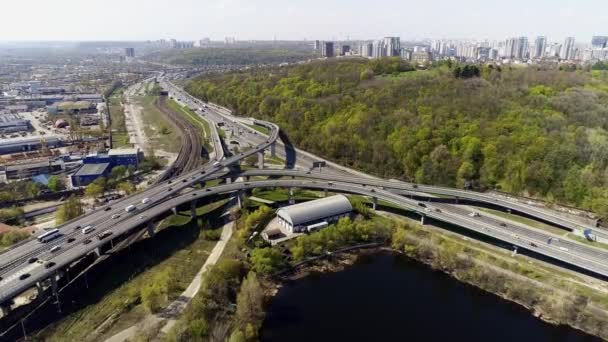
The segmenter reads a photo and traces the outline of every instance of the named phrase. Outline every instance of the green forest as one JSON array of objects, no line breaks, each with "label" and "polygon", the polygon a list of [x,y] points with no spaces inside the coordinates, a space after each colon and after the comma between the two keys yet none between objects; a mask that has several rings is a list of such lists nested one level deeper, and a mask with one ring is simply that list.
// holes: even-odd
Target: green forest
[{"label": "green forest", "polygon": [[251,70],[226,74],[205,75],[188,83],[187,90],[200,98],[230,107],[240,115],[270,120],[281,126],[297,146],[339,163],[387,178],[396,178],[428,184],[473,188],[479,190],[496,189],[590,209],[608,218],[608,72],[597,70],[532,66],[469,66],[443,63],[421,71],[398,59],[369,60],[357,59],[321,61],[285,68]]},{"label": "green forest", "polygon": [[265,48],[245,47],[240,47],[236,48],[210,48],[202,49],[198,48],[190,49],[175,49],[167,50],[150,55],[145,58],[149,60],[178,65],[194,65],[198,66],[211,65],[247,65],[289,63],[304,60],[312,57],[313,55],[309,47],[305,50],[292,48],[277,48],[269,47]]}]

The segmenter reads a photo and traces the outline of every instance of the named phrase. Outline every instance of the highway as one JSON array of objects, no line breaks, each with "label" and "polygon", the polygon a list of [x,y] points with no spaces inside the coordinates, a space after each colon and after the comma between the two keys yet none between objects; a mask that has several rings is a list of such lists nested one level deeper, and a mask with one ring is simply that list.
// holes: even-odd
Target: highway
[{"label": "highway", "polygon": [[[29,241],[0,254],[0,303],[5,303],[25,290],[48,278],[58,270],[68,266],[114,238],[142,227],[175,207],[201,198],[262,187],[296,187],[352,193],[376,198],[429,218],[457,225],[503,241],[513,246],[518,246],[604,276],[608,276],[607,253],[598,249],[573,242],[557,240],[551,234],[517,225],[502,226],[500,222],[483,217],[470,217],[468,210],[452,205],[435,205],[425,208],[416,201],[391,192],[397,190],[454,196],[502,206],[566,227],[581,228],[576,223],[536,208],[469,191],[380,180],[355,172],[353,176],[348,169],[329,163],[329,167],[322,173],[311,171],[312,163],[323,159],[295,149],[294,163],[305,170],[247,170],[234,176],[253,176],[305,178],[287,180],[283,179],[239,182],[196,190],[192,187],[209,179],[225,176],[224,169],[250,156],[264,151],[274,144],[278,144],[279,127],[272,123],[257,120],[253,121],[271,131],[268,137],[257,132],[221,109],[217,110],[191,97],[168,82],[160,81],[176,99],[193,109],[216,126],[218,122],[225,122],[225,129],[231,129],[237,134],[233,137],[243,144],[252,145],[250,149],[228,157],[223,156],[219,135],[216,130],[212,139],[217,152],[215,161],[196,170],[158,184],[140,193],[117,201],[61,226],[62,237],[48,243],[41,243],[36,240]],[[87,235],[82,234],[81,228],[89,225],[95,227],[95,231]],[[96,236],[103,232],[112,232],[111,236],[100,241]],[[277,155],[287,157],[288,152],[284,145],[282,149],[277,148]],[[130,213],[124,211],[128,205],[136,205],[138,209]],[[52,246],[61,246],[60,250],[53,253],[49,252]],[[30,258],[37,258],[40,262],[29,263]],[[149,198],[149,203],[142,203],[143,198]],[[30,275],[25,279],[18,279],[24,274]]]}]

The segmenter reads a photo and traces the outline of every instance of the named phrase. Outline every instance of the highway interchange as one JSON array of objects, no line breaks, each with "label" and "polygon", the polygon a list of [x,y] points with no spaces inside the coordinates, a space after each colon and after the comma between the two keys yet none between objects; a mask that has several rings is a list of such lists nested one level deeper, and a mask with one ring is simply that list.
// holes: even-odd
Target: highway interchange
[{"label": "highway interchange", "polygon": [[[559,239],[555,235],[521,225],[506,224],[488,217],[471,217],[469,209],[447,204],[429,204],[422,207],[418,201],[403,197],[401,193],[424,193],[457,197],[500,206],[538,218],[570,230],[580,230],[586,228],[579,223],[535,207],[476,192],[380,180],[328,162],[328,166],[322,172],[312,171],[313,162],[323,160],[302,151],[287,149],[279,140],[279,127],[272,123],[256,120],[256,124],[266,127],[270,132],[268,138],[243,123],[253,121],[234,117],[225,109],[205,104],[189,95],[166,80],[161,80],[161,84],[176,100],[193,109],[215,126],[220,122],[225,123],[223,129],[233,131],[233,139],[252,147],[227,158],[223,155],[219,136],[216,131],[211,135],[216,152],[216,159],[201,168],[155,185],[140,193],[117,201],[61,226],[62,237],[48,243],[41,243],[36,240],[30,240],[0,254],[0,303],[5,303],[37,283],[49,278],[59,270],[70,265],[115,238],[144,226],[159,216],[176,207],[206,197],[264,187],[282,187],[305,188],[351,193],[375,198],[435,220],[450,223],[503,241],[513,246],[518,246],[597,274],[608,277],[608,252],[578,243]],[[277,155],[286,159],[295,157],[297,170],[251,170],[229,175],[222,171],[248,157],[262,152],[275,143]],[[197,190],[193,186],[211,179],[225,177],[246,179],[254,176],[283,178],[260,181],[242,181]],[[95,231],[87,235],[82,234],[81,228],[89,225],[95,227]],[[138,209],[131,213],[124,212],[128,205],[135,205]],[[110,236],[101,240],[96,237],[103,232],[112,232]],[[58,252],[50,253],[50,246],[62,246]],[[141,203],[144,198],[151,199],[145,204]],[[22,280],[24,274],[30,275]]]}]

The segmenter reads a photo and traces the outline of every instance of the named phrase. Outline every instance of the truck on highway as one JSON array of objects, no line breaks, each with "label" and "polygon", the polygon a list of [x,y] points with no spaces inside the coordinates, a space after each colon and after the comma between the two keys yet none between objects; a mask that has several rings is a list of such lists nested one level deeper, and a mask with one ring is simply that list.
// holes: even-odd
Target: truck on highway
[{"label": "truck on highway", "polygon": [[132,212],[136,210],[136,206],[134,205],[130,205],[126,207],[125,210],[128,213]]}]

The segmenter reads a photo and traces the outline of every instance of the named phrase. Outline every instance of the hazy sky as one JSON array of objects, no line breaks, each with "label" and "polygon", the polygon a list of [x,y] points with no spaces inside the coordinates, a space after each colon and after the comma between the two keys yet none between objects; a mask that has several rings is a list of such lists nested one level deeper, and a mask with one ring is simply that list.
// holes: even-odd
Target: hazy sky
[{"label": "hazy sky", "polygon": [[390,35],[400,36],[405,39],[416,38],[455,38],[502,39],[508,36],[525,35],[532,37],[539,34],[547,35],[550,40],[560,40],[572,34],[579,41],[588,42],[593,34],[608,34],[608,0],[510,0],[506,1],[486,0],[304,0],[88,0],[1,0],[0,13],[0,40],[154,40],[162,38],[188,39],[192,40],[207,37],[222,39],[226,36],[233,36],[239,39],[311,39],[377,38]]}]

